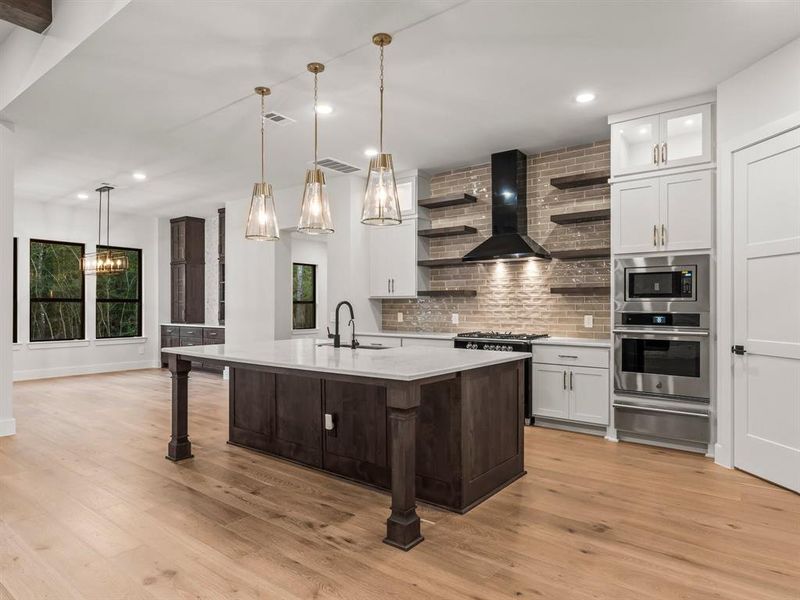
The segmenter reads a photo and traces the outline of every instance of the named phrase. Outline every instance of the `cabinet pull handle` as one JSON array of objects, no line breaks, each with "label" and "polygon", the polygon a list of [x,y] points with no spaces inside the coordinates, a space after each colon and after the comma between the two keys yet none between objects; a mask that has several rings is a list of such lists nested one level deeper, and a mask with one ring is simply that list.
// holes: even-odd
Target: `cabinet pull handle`
[{"label": "cabinet pull handle", "polygon": [[659,155],[658,147],[659,148],[658,144],[657,143],[653,148],[653,164],[658,165]]},{"label": "cabinet pull handle", "polygon": [[576,355],[572,355],[558,354],[558,357],[561,358],[577,359],[580,358]]},{"label": "cabinet pull handle", "polygon": [[563,389],[566,390],[567,388],[566,380],[567,378],[567,372],[565,371],[563,371]]},{"label": "cabinet pull handle", "polygon": [[665,247],[666,241],[666,231],[665,226],[663,223],[661,226],[661,245]]},{"label": "cabinet pull handle", "polygon": [[667,162],[667,144],[666,142],[661,145],[661,162],[664,164],[668,163]]},{"label": "cabinet pull handle", "polygon": [[393,277],[391,280],[391,290],[393,294],[395,290],[395,285]]},{"label": "cabinet pull handle", "polygon": [[657,225],[654,224],[653,227],[653,246],[656,247],[657,247],[657,241],[658,237],[657,232]]},{"label": "cabinet pull handle", "polygon": [[391,291],[391,285],[390,280],[391,279],[387,278],[387,293],[390,293]]},{"label": "cabinet pull handle", "polygon": [[572,390],[573,390],[573,373],[574,372],[570,371],[569,378],[569,389]]},{"label": "cabinet pull handle", "polygon": [[335,427],[334,420],[334,416],[329,413],[325,413],[324,418],[324,426],[326,431],[333,431]]}]

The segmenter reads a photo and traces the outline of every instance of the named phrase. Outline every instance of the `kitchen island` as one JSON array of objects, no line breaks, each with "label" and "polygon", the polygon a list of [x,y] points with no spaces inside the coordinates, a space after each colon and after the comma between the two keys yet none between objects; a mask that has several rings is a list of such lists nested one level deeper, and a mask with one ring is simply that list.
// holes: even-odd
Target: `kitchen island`
[{"label": "kitchen island", "polygon": [[229,443],[287,459],[361,483],[391,490],[391,513],[387,521],[385,543],[406,550],[423,541],[416,509],[416,498],[462,514],[523,475],[523,444],[524,360],[531,357],[529,353],[481,352],[450,348],[339,348],[309,339],[254,343],[240,346],[222,345],[164,348],[172,375],[172,433],[166,457],[176,462],[193,456],[188,435],[188,377],[193,360],[230,367],[229,408]]}]

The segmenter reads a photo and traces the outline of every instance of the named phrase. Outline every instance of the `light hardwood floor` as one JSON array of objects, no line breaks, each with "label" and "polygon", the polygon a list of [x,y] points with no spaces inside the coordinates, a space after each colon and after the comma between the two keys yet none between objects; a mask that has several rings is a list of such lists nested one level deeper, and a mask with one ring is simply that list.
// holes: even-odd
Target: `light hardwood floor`
[{"label": "light hardwood floor", "polygon": [[421,505],[425,542],[407,554],[381,544],[390,499],[385,494],[225,444],[227,431],[226,384],[217,376],[193,373],[190,385],[190,432],[196,458],[176,465],[163,458],[169,433],[170,381],[167,371],[149,370],[18,383],[14,386],[18,435],[0,439],[0,598],[17,600],[198,598],[479,599],[509,598],[708,599],[800,599],[800,497],[743,473],[727,470],[700,456],[542,429],[526,429],[526,476],[463,517]]}]

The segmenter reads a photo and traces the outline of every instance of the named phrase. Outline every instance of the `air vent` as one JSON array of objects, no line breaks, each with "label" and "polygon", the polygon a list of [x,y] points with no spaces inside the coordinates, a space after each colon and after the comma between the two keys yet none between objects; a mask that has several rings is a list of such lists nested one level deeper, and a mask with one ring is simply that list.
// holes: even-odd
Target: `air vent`
[{"label": "air vent", "polygon": [[330,157],[318,160],[318,165],[323,168],[342,173],[352,173],[361,170],[360,168]]},{"label": "air vent", "polygon": [[264,118],[272,122],[282,126],[288,125],[295,122],[295,120],[285,115],[275,112],[269,112],[264,115]]}]

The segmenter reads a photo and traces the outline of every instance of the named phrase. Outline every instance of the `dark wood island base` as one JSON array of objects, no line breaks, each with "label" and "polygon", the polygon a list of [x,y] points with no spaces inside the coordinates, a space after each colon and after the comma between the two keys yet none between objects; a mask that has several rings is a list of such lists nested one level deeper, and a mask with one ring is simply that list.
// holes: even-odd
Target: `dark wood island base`
[{"label": "dark wood island base", "polygon": [[[462,514],[523,475],[523,361],[508,362],[411,381],[401,381],[220,361],[230,368],[229,409],[229,443],[272,455],[374,487],[391,490],[391,513],[387,520],[385,543],[407,551],[423,541],[416,505],[417,499]],[[173,381],[172,404],[172,435],[166,458],[177,461],[192,457],[187,424],[188,374],[192,364],[177,354],[168,358]]]}]

